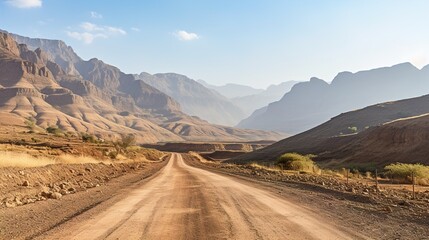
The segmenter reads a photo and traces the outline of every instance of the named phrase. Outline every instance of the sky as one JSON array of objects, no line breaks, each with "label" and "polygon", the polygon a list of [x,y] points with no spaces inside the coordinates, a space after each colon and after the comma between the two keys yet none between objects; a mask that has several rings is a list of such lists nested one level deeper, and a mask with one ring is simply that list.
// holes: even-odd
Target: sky
[{"label": "sky", "polygon": [[0,0],[0,28],[23,36],[63,40],[69,45],[84,59],[97,58],[116,66],[126,73],[138,73],[143,72],[156,73],[173,72],[183,74],[195,79],[202,79],[212,84],[236,83],[261,88],[291,80],[305,81],[317,76],[329,82],[340,72],[363,70],[409,62],[420,68],[429,63],[429,1],[425,0],[293,0],[131,0],[125,1],[113,0]]}]

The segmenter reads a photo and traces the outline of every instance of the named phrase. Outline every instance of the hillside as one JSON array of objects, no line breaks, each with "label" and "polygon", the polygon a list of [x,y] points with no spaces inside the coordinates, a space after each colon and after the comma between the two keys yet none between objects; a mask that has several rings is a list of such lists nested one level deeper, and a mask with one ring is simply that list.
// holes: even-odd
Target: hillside
[{"label": "hillside", "polygon": [[429,115],[424,113],[424,115],[396,120],[385,124],[381,126],[370,129],[359,134],[344,142],[345,144],[329,152],[323,153],[318,157],[318,161],[327,166],[331,167],[350,166],[361,169],[372,169],[392,163],[400,162],[407,163],[417,163],[429,165],[429,161],[427,157],[429,154]]},{"label": "hillside", "polygon": [[1,32],[0,57],[0,117],[2,125],[25,126],[29,118],[34,119],[35,125],[42,128],[50,127],[59,127],[62,131],[75,133],[86,132],[95,134],[101,138],[115,138],[122,134],[135,134],[139,142],[180,141],[188,140],[205,141],[235,141],[279,139],[280,135],[270,132],[235,129],[218,125],[214,125],[195,117],[191,117],[183,113],[179,103],[169,96],[129,74],[125,74],[117,68],[94,58],[87,61],[81,59],[73,50],[62,41],[41,39],[33,39]]},{"label": "hillside", "polygon": [[208,89],[196,81],[185,76],[173,73],[157,74],[153,75],[146,73],[141,73],[136,77],[139,79],[170,96],[181,105],[183,112],[192,116],[197,116],[202,119],[206,120],[211,123],[229,126],[234,126],[246,116],[242,111],[242,110],[229,101],[228,99],[214,91]]},{"label": "hillside", "polygon": [[342,114],[310,130],[283,140],[265,148],[233,159],[231,161],[244,163],[245,162],[259,161],[263,162],[274,161],[282,154],[288,152],[298,152],[304,154],[318,154],[317,160],[324,164],[339,167],[345,164],[356,166],[374,166],[398,161],[405,162],[416,162],[429,163],[424,157],[429,144],[426,134],[429,119],[425,114],[429,113],[429,94],[421,97],[374,105],[358,110]]},{"label": "hillside", "polygon": [[399,100],[423,95],[429,93],[429,66],[420,70],[409,63],[403,63],[391,67],[387,67],[354,73],[346,72],[339,73],[330,84],[320,79],[313,78],[308,82],[302,82],[294,85],[290,92],[286,93],[281,100],[272,103],[238,124],[238,127],[247,128],[281,131],[290,134],[296,134],[312,128],[320,124],[341,113],[361,108],[370,105],[382,102]]}]

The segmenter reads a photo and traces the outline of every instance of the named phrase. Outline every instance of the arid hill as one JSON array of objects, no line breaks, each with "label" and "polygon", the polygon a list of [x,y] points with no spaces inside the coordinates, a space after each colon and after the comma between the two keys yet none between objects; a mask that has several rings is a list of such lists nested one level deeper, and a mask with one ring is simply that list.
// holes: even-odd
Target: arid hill
[{"label": "arid hill", "polygon": [[123,73],[117,68],[94,58],[88,61],[84,61],[74,53],[73,49],[60,40],[33,39],[1,32],[0,37],[0,118],[2,124],[19,125],[25,125],[29,120],[33,121],[38,127],[45,128],[49,126],[59,128],[66,132],[87,132],[103,138],[114,138],[121,134],[135,134],[140,142],[177,141],[189,140],[204,141],[235,141],[279,139],[281,135],[270,132],[237,129],[211,124],[196,117],[192,117],[183,113],[179,104],[171,97],[140,80],[136,80],[133,75]]},{"label": "arid hill", "polygon": [[429,95],[421,97],[379,104],[362,109],[342,114],[319,126],[305,132],[283,140],[265,148],[254,152],[231,159],[231,161],[242,163],[256,161],[267,162],[276,160],[281,154],[289,152],[296,152],[304,154],[318,154],[317,160],[323,164],[338,167],[345,165],[366,168],[372,168],[394,162],[417,162],[429,164],[427,157],[429,146],[428,128],[429,124]]},{"label": "arid hill", "polygon": [[297,134],[317,126],[327,121],[331,118],[341,113],[358,109],[381,102],[392,101],[421,96],[429,93],[429,66],[420,70],[409,63],[403,63],[391,67],[387,67],[354,73],[348,72],[343,72],[338,74],[330,84],[320,79],[313,78],[308,82],[302,82],[294,85],[291,91],[285,94],[281,100],[271,103],[266,107],[255,112],[249,118],[242,121],[237,127],[280,131],[289,134]]}]

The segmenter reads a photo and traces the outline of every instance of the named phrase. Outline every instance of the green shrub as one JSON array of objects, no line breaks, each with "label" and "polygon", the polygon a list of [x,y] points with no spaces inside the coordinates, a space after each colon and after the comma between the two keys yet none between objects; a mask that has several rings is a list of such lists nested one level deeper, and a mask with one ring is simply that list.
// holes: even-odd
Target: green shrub
[{"label": "green shrub", "polygon": [[352,127],[348,127],[349,132],[352,133],[357,133],[358,132],[358,128],[354,126]]},{"label": "green shrub", "polygon": [[55,126],[50,126],[46,128],[46,131],[51,134],[53,134],[57,136],[62,136],[64,135],[62,130]]},{"label": "green shrub", "polygon": [[34,133],[35,132],[36,124],[36,120],[32,117],[28,117],[25,121],[25,123],[27,127],[28,128],[30,133]]},{"label": "green shrub", "polygon": [[120,140],[113,142],[113,146],[115,147],[117,153],[125,153],[129,147],[130,147],[136,143],[136,138],[133,134],[130,134],[126,135],[121,135],[121,140]]},{"label": "green shrub", "polygon": [[420,164],[412,164],[398,163],[394,163],[396,164],[391,164],[385,167],[386,172],[385,174],[391,178],[396,179],[400,179],[404,180],[406,179],[410,179],[413,174],[416,178],[425,179],[429,179],[429,166],[427,166]]},{"label": "green shrub", "polygon": [[81,133],[81,138],[83,142],[97,143],[97,138],[93,135],[86,133]]},{"label": "green shrub", "polygon": [[313,171],[316,166],[315,163],[311,160],[310,155],[305,156],[297,153],[286,153],[281,156],[277,161],[277,165],[281,166],[283,169],[299,171]]}]

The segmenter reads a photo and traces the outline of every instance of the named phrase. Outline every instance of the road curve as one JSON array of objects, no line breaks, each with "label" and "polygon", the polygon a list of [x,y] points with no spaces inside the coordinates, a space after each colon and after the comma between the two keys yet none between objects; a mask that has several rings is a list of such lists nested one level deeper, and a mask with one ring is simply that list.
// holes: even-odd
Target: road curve
[{"label": "road curve", "polygon": [[41,238],[46,239],[154,239],[158,240],[171,239],[317,239],[356,239],[357,235],[351,235],[338,229],[319,217],[317,213],[303,208],[267,191],[259,189],[254,184],[238,182],[231,178],[187,165],[179,154],[173,154],[169,162],[160,174],[139,188],[131,191],[119,201],[101,212],[79,222],[70,221],[58,230],[54,230]]}]

